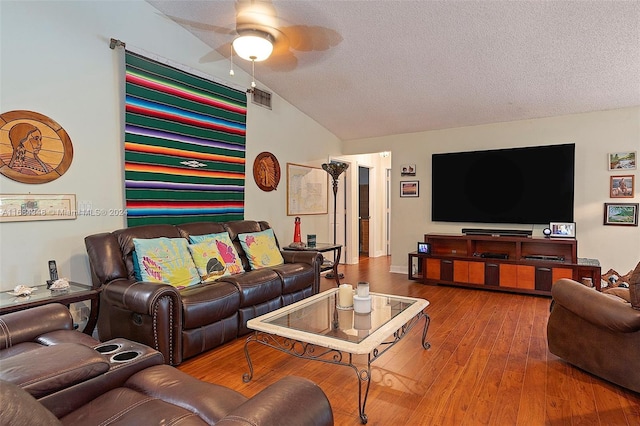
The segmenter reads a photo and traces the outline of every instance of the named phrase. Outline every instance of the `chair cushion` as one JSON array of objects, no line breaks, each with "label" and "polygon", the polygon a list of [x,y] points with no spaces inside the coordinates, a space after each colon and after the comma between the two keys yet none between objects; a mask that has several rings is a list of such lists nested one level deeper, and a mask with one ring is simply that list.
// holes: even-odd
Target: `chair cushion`
[{"label": "chair cushion", "polygon": [[247,256],[250,265],[252,269],[257,269],[284,264],[284,260],[277,245],[273,230],[270,228],[263,231],[250,233],[239,234],[238,237],[240,243]]},{"label": "chair cushion", "polygon": [[240,303],[240,294],[238,289],[233,284],[223,281],[217,281],[199,286],[193,286],[180,291],[183,311],[183,327],[185,330],[204,326],[215,323],[234,314],[239,309]]},{"label": "chair cushion", "polygon": [[3,359],[0,374],[0,379],[16,384],[24,389],[36,398],[42,397],[105,373],[110,368],[110,364],[105,358],[92,348],[77,343],[63,343],[51,346],[45,346],[11,357]]},{"label": "chair cushion", "polygon": [[136,276],[136,280],[169,284],[177,288],[183,288],[200,283],[200,277],[187,246],[187,241],[183,238],[171,238],[162,237],[150,239],[133,239],[135,250],[134,254],[139,267],[140,276]]}]

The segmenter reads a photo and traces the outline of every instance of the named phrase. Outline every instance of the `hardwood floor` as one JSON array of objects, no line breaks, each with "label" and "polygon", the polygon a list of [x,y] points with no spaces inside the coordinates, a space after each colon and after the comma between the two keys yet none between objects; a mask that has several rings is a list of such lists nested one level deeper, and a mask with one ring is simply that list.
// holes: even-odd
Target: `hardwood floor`
[{"label": "hardwood floor", "polygon": [[[550,298],[443,286],[427,286],[408,280],[406,275],[388,273],[391,260],[387,257],[361,259],[360,265],[341,265],[340,269],[345,275],[343,283],[369,282],[371,291],[425,298],[431,302],[427,310],[432,320],[427,337],[432,347],[426,351],[420,346],[421,327],[414,328],[408,336],[372,365],[372,382],[366,409],[370,425],[640,425],[640,395],[609,383],[567,364],[547,351],[546,328]],[[179,369],[198,378],[232,388],[250,397],[286,374],[310,378],[325,391],[332,405],[336,425],[360,425],[358,413],[357,380],[352,369],[297,358],[254,344],[250,348],[255,371],[253,380],[245,385],[241,376],[248,371],[244,355],[244,337],[184,362]],[[322,291],[335,285],[334,281],[323,278]]]}]

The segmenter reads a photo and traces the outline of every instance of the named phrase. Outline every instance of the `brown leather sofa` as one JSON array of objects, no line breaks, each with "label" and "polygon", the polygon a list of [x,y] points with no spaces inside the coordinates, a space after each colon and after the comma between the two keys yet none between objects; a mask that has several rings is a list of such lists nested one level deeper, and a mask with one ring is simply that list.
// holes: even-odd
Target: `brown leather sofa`
[{"label": "brown leather sofa", "polygon": [[333,414],[326,396],[318,386],[306,379],[290,376],[282,379],[250,398],[228,388],[198,380],[164,363],[160,353],[149,347],[122,338],[102,343],[74,330],[71,316],[65,306],[52,304],[0,316],[0,425],[53,425],[58,424],[81,425],[106,425],[114,423],[126,425],[176,424],[195,425],[213,424],[222,425],[333,425]]},{"label": "brown leather sofa", "polygon": [[[92,274],[93,287],[101,289],[98,331],[100,341],[120,337],[139,342],[155,348],[163,354],[167,363],[178,366],[183,360],[213,348],[249,332],[246,326],[247,320],[300,300],[319,292],[322,255],[316,252],[294,251],[281,251],[285,263],[274,267],[252,270],[238,239],[238,234],[263,231],[271,226],[266,222],[245,220],[222,223],[202,222],[173,225],[144,225],[86,237],[85,242]],[[205,235],[227,231],[244,265],[244,273],[224,277],[212,283],[202,284],[179,290],[169,285],[145,282],[136,282],[132,257],[134,238],[187,238],[191,235]]]},{"label": "brown leather sofa", "polygon": [[640,369],[638,365],[640,358],[640,311],[632,308],[629,302],[629,289],[616,288],[615,294],[599,292],[570,279],[561,279],[554,283],[551,290],[553,301],[547,329],[549,351],[579,368],[611,382],[640,393]]}]

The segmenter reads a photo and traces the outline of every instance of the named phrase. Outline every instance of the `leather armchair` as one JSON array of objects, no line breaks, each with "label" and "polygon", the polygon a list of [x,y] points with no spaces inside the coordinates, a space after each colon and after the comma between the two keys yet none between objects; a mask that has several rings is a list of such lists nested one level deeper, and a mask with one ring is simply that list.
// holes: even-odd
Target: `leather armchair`
[{"label": "leather armchair", "polygon": [[129,377],[122,386],[104,390],[101,395],[63,416],[58,418],[24,389],[8,381],[0,381],[0,399],[4,405],[0,415],[0,423],[4,425],[104,425],[114,423],[121,425],[183,424],[188,425],[274,425],[311,425],[323,426],[333,425],[333,415],[329,402],[321,389],[309,380],[292,376],[286,377],[271,385],[250,399],[233,390],[198,380],[172,367],[163,364],[146,368]]},{"label": "leather armchair", "polygon": [[640,393],[640,370],[637,365],[640,358],[640,311],[633,309],[628,301],[629,289],[618,289],[618,294],[624,297],[597,291],[570,279],[561,279],[554,283],[551,290],[553,301],[547,328],[548,347],[551,353],[584,370],[611,382]]}]

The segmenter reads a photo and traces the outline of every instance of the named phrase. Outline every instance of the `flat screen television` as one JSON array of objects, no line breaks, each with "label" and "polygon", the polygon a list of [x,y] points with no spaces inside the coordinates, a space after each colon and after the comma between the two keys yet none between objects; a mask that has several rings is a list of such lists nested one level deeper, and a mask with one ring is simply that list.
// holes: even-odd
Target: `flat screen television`
[{"label": "flat screen television", "polygon": [[574,222],[574,190],[575,144],[556,145],[490,150],[436,154],[432,154],[432,221],[519,224],[548,224],[552,222]]}]

